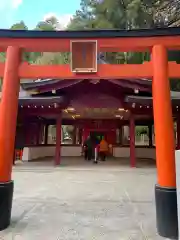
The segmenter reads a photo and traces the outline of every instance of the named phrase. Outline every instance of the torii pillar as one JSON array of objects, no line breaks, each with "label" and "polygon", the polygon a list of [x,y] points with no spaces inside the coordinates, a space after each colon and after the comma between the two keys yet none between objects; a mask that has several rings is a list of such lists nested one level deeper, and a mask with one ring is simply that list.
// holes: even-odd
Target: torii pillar
[{"label": "torii pillar", "polygon": [[62,129],[61,131],[62,125],[62,114],[60,113],[58,117],[57,115],[56,124],[56,143],[55,158],[55,166],[56,166],[60,165],[61,161],[61,133]]},{"label": "torii pillar", "polygon": [[157,174],[157,184],[155,187],[156,213],[157,221],[157,229],[160,236],[167,238],[173,239],[177,239],[178,233],[177,206],[176,185],[175,162],[175,151],[174,132],[173,123],[171,102],[170,91],[170,87],[168,73],[168,64],[167,51],[165,47],[161,45],[154,46],[152,51],[153,71],[153,79],[152,84],[153,100],[154,120],[155,130],[156,152]]},{"label": "torii pillar", "polygon": [[0,108],[0,230],[3,230],[9,226],[11,217],[11,213],[13,193],[13,181],[11,180],[12,166],[14,154],[15,135],[16,129],[16,123],[18,108],[18,101],[19,89],[20,83],[18,73],[20,61],[20,49],[17,47],[9,46],[7,50],[6,60],[4,74],[1,99]]},{"label": "torii pillar", "polygon": [[136,156],[135,141],[135,120],[133,115],[131,113],[130,118],[130,164],[132,168],[136,167]]}]

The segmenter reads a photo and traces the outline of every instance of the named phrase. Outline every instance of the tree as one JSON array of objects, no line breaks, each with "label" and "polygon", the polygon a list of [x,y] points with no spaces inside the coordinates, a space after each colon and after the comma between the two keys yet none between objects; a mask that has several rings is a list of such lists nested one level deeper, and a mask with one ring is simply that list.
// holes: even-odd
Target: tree
[{"label": "tree", "polygon": [[21,21],[18,23],[16,23],[12,25],[10,29],[13,30],[28,30],[28,28],[24,22],[25,21]]},{"label": "tree", "polygon": [[96,28],[103,29],[101,28],[116,29],[122,29],[145,28],[150,28],[159,26],[165,23],[164,19],[159,20],[159,11],[161,4],[165,1],[159,0],[122,0],[118,1],[106,0],[101,1],[93,0],[81,0],[81,5],[80,10],[77,11],[69,26],[70,29],[85,29]]},{"label": "tree", "polygon": [[37,24],[35,29],[37,30],[48,31],[54,31],[59,29],[60,25],[59,20],[54,16],[50,16],[52,15],[48,16],[44,21],[41,21]]},{"label": "tree", "polygon": [[93,8],[96,4],[96,1],[94,0],[81,0],[80,5],[80,9],[76,11],[75,16],[74,14],[72,21],[71,19],[69,26],[68,24],[68,29],[71,30],[77,30],[90,29],[94,28],[93,25],[94,16],[93,13]]},{"label": "tree", "polygon": [[46,52],[41,55],[41,56],[36,59],[34,63],[36,64],[43,65],[52,65],[61,64],[65,64],[69,63],[69,54],[65,53],[56,53]]},{"label": "tree", "polygon": [[161,13],[162,18],[165,18],[166,20],[167,26],[169,27],[180,26],[180,0],[169,1],[165,0],[161,5],[159,9],[160,15]]},{"label": "tree", "polygon": [[55,31],[55,29],[53,25],[45,21],[42,21],[38,23],[35,29],[35,30],[46,31]]},{"label": "tree", "polygon": [[56,18],[58,17],[56,17],[52,15],[52,16],[47,17],[45,21],[47,23],[51,25],[54,29],[55,30],[61,29],[60,28],[60,24],[58,19]]}]

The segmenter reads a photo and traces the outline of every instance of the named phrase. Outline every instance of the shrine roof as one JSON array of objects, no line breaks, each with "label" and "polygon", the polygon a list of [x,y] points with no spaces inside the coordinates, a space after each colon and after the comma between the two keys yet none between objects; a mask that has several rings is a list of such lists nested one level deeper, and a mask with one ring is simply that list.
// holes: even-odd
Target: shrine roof
[{"label": "shrine roof", "polygon": [[43,102],[45,101],[50,102],[48,101],[61,102],[63,98],[63,96],[55,97],[51,96],[53,97],[35,97],[30,96],[28,97],[19,97],[19,100],[23,102],[24,101],[43,101]]},{"label": "shrine roof", "polygon": [[87,38],[117,38],[138,37],[151,37],[176,36],[180,36],[180,27],[174,27],[172,28],[167,28],[145,29],[123,30],[115,29],[117,30],[92,30],[70,31],[49,31],[27,30],[18,30],[0,29],[0,38],[29,38],[33,39],[44,38],[50,38],[73,39],[82,38],[80,39]]},{"label": "shrine roof", "polygon": [[68,104],[68,100],[67,98],[63,96],[53,97],[54,96],[49,97],[45,96],[47,97],[41,97],[29,96],[25,96],[21,97],[20,95],[19,100],[19,105],[25,105],[23,106],[32,105],[40,105],[42,104],[46,106],[47,104],[47,106],[53,104],[59,104],[63,105],[64,104]]},{"label": "shrine roof", "polygon": [[43,86],[50,85],[56,83],[60,81],[61,81],[63,80],[53,79],[49,79],[41,80],[43,79],[40,79],[36,80],[26,80],[26,82],[22,82],[21,85],[23,89],[29,89],[38,87]]},{"label": "shrine roof", "polygon": [[[153,97],[140,96],[136,96],[130,95],[132,96],[126,96],[125,98],[125,102],[130,103],[138,103],[143,105],[144,104],[151,104],[153,99]],[[171,96],[171,99],[174,104],[179,104],[180,102],[180,92],[172,91],[170,92]]]},{"label": "shrine roof", "polygon": [[[83,81],[84,81],[88,82],[92,80],[72,80],[54,79],[50,79],[40,80],[41,79],[37,80],[32,81],[32,80],[24,82],[21,82],[21,87],[25,90],[30,91],[28,90],[40,89],[43,87],[54,86],[55,89],[60,89],[65,87],[69,87],[73,85],[77,84]],[[148,86],[146,87],[151,87],[151,80],[147,79],[122,79],[116,80],[111,79],[107,80],[100,80],[103,81],[107,81],[113,84],[119,85],[119,86],[127,88],[143,87]]]}]

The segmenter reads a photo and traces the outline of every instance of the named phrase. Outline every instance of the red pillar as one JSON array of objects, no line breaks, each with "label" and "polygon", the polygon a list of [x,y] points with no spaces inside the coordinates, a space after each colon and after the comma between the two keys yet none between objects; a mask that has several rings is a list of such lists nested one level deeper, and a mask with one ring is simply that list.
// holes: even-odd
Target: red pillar
[{"label": "red pillar", "polygon": [[40,122],[39,124],[38,122],[35,127],[36,129],[35,133],[36,139],[36,145],[38,146],[40,142],[41,126]]},{"label": "red pillar", "polygon": [[48,129],[49,125],[47,123],[45,126],[45,134],[44,138],[45,136],[44,144],[47,145],[48,143]]},{"label": "red pillar", "polygon": [[40,133],[39,144],[42,144],[44,139],[44,131],[45,127],[43,121],[40,125]]},{"label": "red pillar", "polygon": [[79,127],[79,144],[82,144],[83,133],[83,129]]},{"label": "red pillar", "polygon": [[131,115],[130,118],[130,163],[131,167],[136,167],[136,161],[135,146],[135,123],[133,115]]},{"label": "red pillar", "polygon": [[165,187],[176,187],[175,162],[175,156],[174,131],[172,113],[171,101],[170,94],[170,88],[168,76],[168,67],[167,54],[166,50],[163,46],[159,45],[158,46],[154,46],[153,51],[153,57],[154,75],[152,88],[153,92],[153,100],[154,120],[155,130],[156,152],[157,169],[158,177],[158,185]]},{"label": "red pillar", "polygon": [[0,220],[0,230],[6,229],[10,223],[12,202],[13,190],[13,181],[11,181],[12,166],[14,154],[15,138],[16,126],[18,107],[18,99],[20,82],[19,79],[18,72],[20,60],[20,52],[19,48],[10,46],[7,50],[6,61],[5,66],[3,83],[2,90],[2,94],[0,106],[0,197],[1,195],[0,202],[1,202],[0,207],[0,213],[1,211]]},{"label": "red pillar", "polygon": [[73,136],[73,145],[76,145],[76,143],[77,135],[76,137],[77,131],[77,127],[78,126],[74,125]]},{"label": "red pillar", "polygon": [[55,165],[60,165],[61,161],[61,123],[62,123],[61,119],[61,115],[60,114],[57,118],[56,123],[56,144],[55,159]]},{"label": "red pillar", "polygon": [[153,47],[152,55],[153,57],[153,79],[152,83],[153,101],[154,120],[155,130],[156,152],[157,174],[157,184],[155,188],[156,208],[157,224],[157,228],[159,235],[166,238],[170,238],[176,239],[178,235],[177,206],[176,186],[175,153],[174,130],[172,114],[172,110],[170,92],[170,87],[168,75],[168,64],[167,51],[165,47],[161,45],[157,45]]}]

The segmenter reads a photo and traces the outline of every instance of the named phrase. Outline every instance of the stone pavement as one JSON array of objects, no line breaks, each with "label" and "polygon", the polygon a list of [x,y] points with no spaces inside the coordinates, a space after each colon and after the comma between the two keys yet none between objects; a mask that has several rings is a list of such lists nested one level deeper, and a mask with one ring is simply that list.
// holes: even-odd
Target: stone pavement
[{"label": "stone pavement", "polygon": [[97,240],[161,240],[156,234],[155,210],[154,201],[154,185],[156,181],[156,171],[154,167],[131,169],[127,166],[105,166],[101,163],[97,165],[90,163],[80,167],[72,166],[55,168],[49,164],[44,164],[28,163],[23,165],[14,167],[13,178],[15,181],[15,187],[11,226],[6,230],[0,233],[0,239],[7,240]]}]

